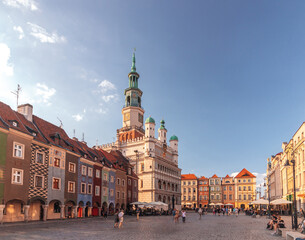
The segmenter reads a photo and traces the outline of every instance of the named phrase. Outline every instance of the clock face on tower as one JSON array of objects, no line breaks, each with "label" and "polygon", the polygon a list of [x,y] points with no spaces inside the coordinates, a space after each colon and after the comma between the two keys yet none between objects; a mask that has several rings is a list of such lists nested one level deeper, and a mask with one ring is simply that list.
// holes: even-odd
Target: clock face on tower
[{"label": "clock face on tower", "polygon": [[130,113],[125,113],[124,116],[124,121],[129,121],[130,119]]}]

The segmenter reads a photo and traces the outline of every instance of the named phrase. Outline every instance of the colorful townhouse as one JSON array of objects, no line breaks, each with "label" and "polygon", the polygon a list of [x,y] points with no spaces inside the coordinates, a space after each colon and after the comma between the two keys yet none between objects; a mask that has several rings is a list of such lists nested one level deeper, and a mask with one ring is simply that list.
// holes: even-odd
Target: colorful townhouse
[{"label": "colorful townhouse", "polygon": [[181,194],[182,192],[181,204],[183,208],[194,208],[198,207],[198,178],[193,174],[182,174],[181,177]]},{"label": "colorful townhouse", "polygon": [[208,207],[209,201],[209,179],[203,176],[198,179],[198,206],[202,208],[203,207]]},{"label": "colorful townhouse", "polygon": [[222,177],[222,190],[223,204],[227,206],[235,207],[235,187],[234,178],[229,176],[230,175],[226,175],[223,179]]},{"label": "colorful townhouse", "polygon": [[222,193],[221,182],[221,178],[214,174],[210,179],[209,177],[210,194],[210,203],[213,204],[221,204],[222,202]]}]

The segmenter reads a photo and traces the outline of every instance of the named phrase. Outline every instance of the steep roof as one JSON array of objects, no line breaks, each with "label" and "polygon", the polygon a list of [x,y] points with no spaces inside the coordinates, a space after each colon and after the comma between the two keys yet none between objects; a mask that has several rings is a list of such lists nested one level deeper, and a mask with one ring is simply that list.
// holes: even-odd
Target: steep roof
[{"label": "steep roof", "polygon": [[256,176],[254,175],[246,169],[244,167],[244,170],[243,168],[235,178],[239,178],[248,177],[256,178]]},{"label": "steep roof", "polygon": [[202,176],[198,179],[200,180],[203,180],[208,179],[206,177]]},{"label": "steep roof", "polygon": [[197,180],[197,176],[196,178],[195,174],[182,174],[181,176],[181,180]]},{"label": "steep roof", "polygon": [[217,178],[219,177],[215,174],[210,178]]},{"label": "steep roof", "polygon": [[[2,102],[0,102],[0,127],[7,128],[5,129],[11,128],[30,135],[36,140],[45,143],[47,143],[47,141],[41,134],[34,124],[26,119],[24,116],[16,111],[12,110],[11,107],[6,104]],[[14,126],[13,122],[17,122],[17,126]]]},{"label": "steep roof", "polygon": [[233,178],[231,177],[227,174],[224,178]]}]

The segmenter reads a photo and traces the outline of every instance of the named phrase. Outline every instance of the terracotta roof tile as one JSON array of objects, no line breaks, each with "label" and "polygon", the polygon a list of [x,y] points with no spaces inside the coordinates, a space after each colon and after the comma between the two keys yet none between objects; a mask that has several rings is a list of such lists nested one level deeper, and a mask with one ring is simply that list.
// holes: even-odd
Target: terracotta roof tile
[{"label": "terracotta roof tile", "polygon": [[208,179],[206,177],[202,176],[198,179],[200,180],[203,180]]},{"label": "terracotta roof tile", "polygon": [[254,175],[246,169],[244,167],[244,170],[243,168],[235,178],[250,177],[255,177],[253,178],[257,177]]},{"label": "terracotta roof tile", "polygon": [[195,174],[182,174],[181,176],[181,180],[197,180],[197,176],[196,178]]},{"label": "terracotta roof tile", "polygon": [[217,178],[219,177],[215,174],[210,178]]},{"label": "terracotta roof tile", "polygon": [[227,174],[224,178],[233,178],[231,177]]}]

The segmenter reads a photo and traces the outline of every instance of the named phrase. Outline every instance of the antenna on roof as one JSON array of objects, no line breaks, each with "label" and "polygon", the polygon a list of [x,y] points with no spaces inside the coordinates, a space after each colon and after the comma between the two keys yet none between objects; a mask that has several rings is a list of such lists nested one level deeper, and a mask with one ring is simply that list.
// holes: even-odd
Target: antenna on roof
[{"label": "antenna on roof", "polygon": [[75,129],[73,129],[73,136],[75,139]]},{"label": "antenna on roof", "polygon": [[82,133],[82,140],[84,143],[84,133]]},{"label": "antenna on roof", "polygon": [[96,148],[98,145],[98,139],[96,139]]},{"label": "antenna on roof", "polygon": [[63,128],[63,124],[61,120],[57,117],[57,118],[60,122],[60,126],[58,127]]},{"label": "antenna on roof", "polygon": [[21,89],[20,85],[18,83],[17,88],[17,90],[13,91],[10,92],[13,93],[15,96],[16,94],[17,102],[17,107],[18,109],[19,101],[19,97]]}]

